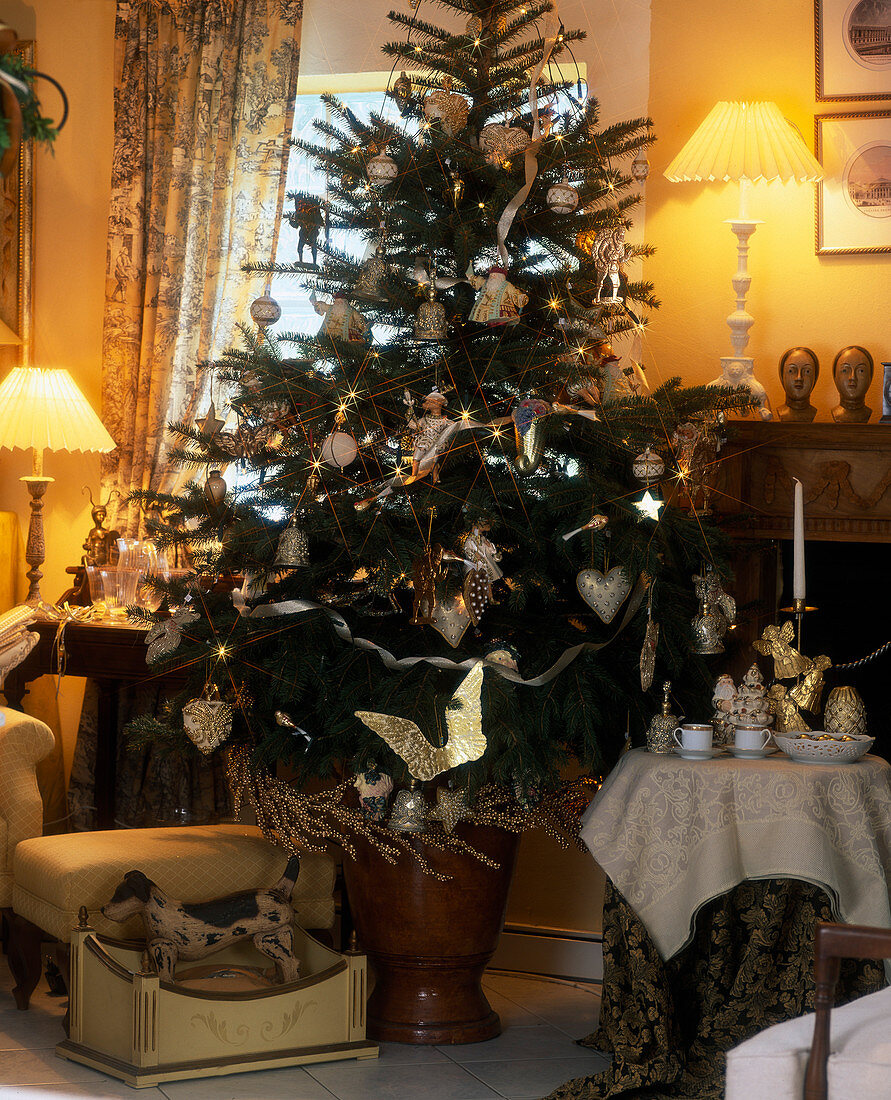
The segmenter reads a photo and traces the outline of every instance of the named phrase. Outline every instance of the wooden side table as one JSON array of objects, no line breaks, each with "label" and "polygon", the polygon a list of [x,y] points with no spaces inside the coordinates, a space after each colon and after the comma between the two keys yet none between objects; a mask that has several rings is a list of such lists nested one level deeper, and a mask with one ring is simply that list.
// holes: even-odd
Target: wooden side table
[{"label": "wooden side table", "polygon": [[[97,746],[95,773],[96,820],[98,829],[113,828],[115,817],[115,789],[117,742],[117,697],[122,687],[161,681],[175,689],[185,683],[185,674],[177,669],[156,673],[146,664],[145,627],[105,622],[92,623],[68,622],[64,632],[64,674],[95,679],[98,689]],[[3,690],[9,706],[21,710],[28,683],[40,676],[59,673],[55,642],[59,624],[52,621],[39,621],[34,627],[41,639],[24,662],[7,675]]]}]

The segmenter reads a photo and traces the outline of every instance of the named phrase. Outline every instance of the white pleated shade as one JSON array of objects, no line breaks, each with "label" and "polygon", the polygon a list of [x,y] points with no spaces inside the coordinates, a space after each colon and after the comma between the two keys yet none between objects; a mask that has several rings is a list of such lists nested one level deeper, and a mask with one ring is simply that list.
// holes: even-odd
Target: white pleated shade
[{"label": "white pleated shade", "polygon": [[18,345],[22,342],[19,336],[0,319],[0,345]]},{"label": "white pleated shade", "polygon": [[45,449],[57,451],[107,452],[115,449],[116,444],[66,369],[18,367],[12,370],[0,387],[0,448]]},{"label": "white pleated shade", "polygon": [[785,120],[776,104],[769,102],[718,102],[663,174],[672,182],[730,180],[814,182],[823,178],[822,168],[795,129]]}]

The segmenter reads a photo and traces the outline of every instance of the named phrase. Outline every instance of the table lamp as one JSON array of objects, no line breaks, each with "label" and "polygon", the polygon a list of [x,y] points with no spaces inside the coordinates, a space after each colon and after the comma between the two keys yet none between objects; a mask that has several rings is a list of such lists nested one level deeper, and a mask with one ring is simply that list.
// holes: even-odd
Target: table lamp
[{"label": "table lamp", "polygon": [[66,369],[15,367],[0,386],[0,449],[33,449],[32,476],[20,478],[26,484],[31,497],[31,512],[25,557],[30,568],[27,574],[30,584],[26,602],[37,607],[45,607],[40,591],[39,582],[43,575],[40,568],[46,558],[42,510],[44,492],[54,478],[43,476],[43,451],[110,452],[116,444]]},{"label": "table lamp", "polygon": [[[665,176],[671,181],[739,181],[739,211],[737,217],[727,221],[738,240],[738,268],[731,282],[737,296],[736,308],[727,318],[734,355],[721,358],[723,382],[734,385],[734,378],[753,380],[753,360],[743,356],[754,319],[746,309],[746,298],[751,282],[747,264],[749,239],[761,222],[748,217],[748,201],[752,182],[784,181],[815,182],[823,178],[822,168],[791,124],[785,120],[776,104],[769,102],[718,102],[665,171]],[[756,382],[753,391],[763,393],[763,388]],[[761,414],[767,418],[771,415],[768,409]]]}]

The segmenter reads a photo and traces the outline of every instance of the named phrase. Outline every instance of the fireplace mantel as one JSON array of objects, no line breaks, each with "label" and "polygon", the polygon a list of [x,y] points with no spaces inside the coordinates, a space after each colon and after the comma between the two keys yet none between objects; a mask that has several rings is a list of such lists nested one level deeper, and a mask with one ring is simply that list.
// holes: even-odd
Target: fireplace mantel
[{"label": "fireplace mantel", "polygon": [[891,541],[891,424],[806,424],[740,421],[728,424],[729,441],[719,460],[714,506],[724,527],[737,537],[756,539],[792,538],[792,500],[793,478],[800,478],[804,489],[806,538],[830,541],[863,542]]}]

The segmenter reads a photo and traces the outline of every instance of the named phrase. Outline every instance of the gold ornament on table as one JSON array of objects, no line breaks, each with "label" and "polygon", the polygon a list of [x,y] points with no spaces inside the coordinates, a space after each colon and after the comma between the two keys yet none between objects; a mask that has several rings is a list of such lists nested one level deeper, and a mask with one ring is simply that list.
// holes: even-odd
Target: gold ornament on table
[{"label": "gold ornament on table", "polygon": [[810,662],[810,667],[798,682],[789,691],[789,697],[802,709],[814,714],[819,713],[822,694],[824,686],[823,677],[824,672],[830,668],[832,663],[829,657],[825,655],[819,655]]},{"label": "gold ornament on table", "polygon": [[714,732],[714,744],[721,745],[732,743],[734,739],[734,727],[730,717],[737,691],[735,683],[729,674],[722,674],[717,680],[713,691],[712,702],[714,709],[712,717],[712,724]]},{"label": "gold ornament on table", "polygon": [[671,682],[666,680],[663,684],[663,700],[660,714],[653,717],[650,723],[647,734],[647,747],[648,751],[659,754],[666,754],[672,752],[674,746],[673,733],[678,724],[678,717],[671,712],[670,696]]},{"label": "gold ornament on table", "polygon": [[464,788],[454,791],[441,787],[436,792],[437,801],[436,806],[428,811],[428,819],[437,820],[441,822],[446,833],[452,834],[456,825],[461,821],[466,820],[471,816],[471,810],[467,801],[467,792]]},{"label": "gold ornament on table", "polygon": [[452,80],[448,77],[444,77],[442,88],[431,91],[426,97],[424,103],[424,116],[429,121],[439,120],[446,135],[452,138],[466,127],[469,111],[469,105],[466,99],[458,93],[452,92]]},{"label": "gold ornament on table", "polygon": [[183,707],[183,722],[186,734],[203,754],[208,755],[228,738],[232,730],[233,712],[230,704],[218,698],[213,697],[217,692],[215,687],[205,697],[192,700]]},{"label": "gold ornament on table", "polygon": [[768,699],[775,718],[774,732],[780,734],[791,732],[809,732],[811,728],[804,719],[794,702],[789,696],[786,687],[780,684],[775,684],[767,691]]},{"label": "gold ornament on table", "polygon": [[867,718],[866,709],[862,699],[856,690],[850,686],[838,686],[830,692],[826,702],[823,725],[826,731],[841,735],[867,734]]},{"label": "gold ornament on table", "polygon": [[354,714],[370,729],[381,737],[406,764],[410,773],[415,779],[426,781],[463,763],[479,759],[485,751],[487,742],[482,730],[482,716],[481,693],[485,665],[480,661],[462,681],[445,709],[445,721],[448,738],[444,747],[435,747],[424,735],[415,722],[401,717],[357,710]]},{"label": "gold ornament on table", "polygon": [[792,620],[787,620],[782,626],[772,625],[765,627],[761,638],[752,643],[757,652],[774,659],[774,678],[778,680],[795,678],[809,670],[811,662],[790,645],[795,630]]}]

